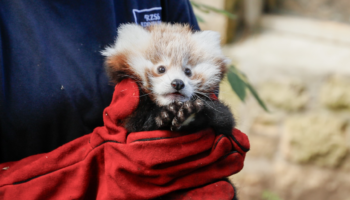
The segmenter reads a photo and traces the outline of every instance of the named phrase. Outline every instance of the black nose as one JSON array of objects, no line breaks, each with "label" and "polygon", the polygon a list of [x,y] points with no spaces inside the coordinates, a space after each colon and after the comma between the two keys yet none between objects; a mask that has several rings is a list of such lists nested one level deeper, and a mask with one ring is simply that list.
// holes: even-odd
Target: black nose
[{"label": "black nose", "polygon": [[183,89],[185,86],[185,85],[182,80],[176,79],[172,81],[171,84],[174,89],[179,90]]}]

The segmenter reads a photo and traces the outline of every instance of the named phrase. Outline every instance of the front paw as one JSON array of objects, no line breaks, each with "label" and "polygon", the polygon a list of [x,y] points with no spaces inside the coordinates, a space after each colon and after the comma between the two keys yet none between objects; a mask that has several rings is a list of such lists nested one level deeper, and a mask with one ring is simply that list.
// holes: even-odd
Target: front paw
[{"label": "front paw", "polygon": [[204,107],[204,103],[202,100],[198,99],[194,101],[188,101],[184,103],[181,103],[181,106],[178,111],[175,115],[171,123],[171,129],[172,131],[179,130],[184,123],[184,121],[186,125],[188,123],[186,123],[188,119],[194,117],[194,113],[195,114],[201,111]]},{"label": "front paw", "polygon": [[168,127],[170,127],[172,121],[178,112],[182,105],[181,102],[175,102],[173,103],[172,103],[167,106],[162,107],[159,113],[155,118],[155,123],[156,121],[157,128]]}]

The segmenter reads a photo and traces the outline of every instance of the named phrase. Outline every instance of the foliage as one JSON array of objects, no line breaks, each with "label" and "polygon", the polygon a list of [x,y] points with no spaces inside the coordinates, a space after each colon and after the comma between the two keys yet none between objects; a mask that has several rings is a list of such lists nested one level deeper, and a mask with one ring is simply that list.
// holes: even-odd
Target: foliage
[{"label": "foliage", "polygon": [[[195,2],[196,1],[190,1],[193,7],[197,8],[198,10],[204,13],[208,13],[213,12],[217,13],[222,14],[230,18],[231,19],[235,19],[236,17],[235,15],[225,10],[220,9],[207,5]],[[204,19],[197,15],[196,14],[196,18],[198,22],[205,22]]]},{"label": "foliage", "polygon": [[247,77],[242,72],[238,70],[235,66],[231,65],[227,74],[228,80],[232,89],[237,95],[240,99],[240,100],[244,102],[246,97],[246,90],[248,89],[250,92],[254,97],[262,108],[266,111],[268,112],[268,109],[265,104],[260,97],[257,92],[254,88],[248,81]]},{"label": "foliage", "polygon": [[[265,104],[260,97],[254,88],[248,81],[246,76],[234,66],[232,65],[231,65],[228,72],[227,76],[231,87],[232,89],[237,95],[240,99],[240,100],[244,102],[246,97],[246,90],[248,89],[250,92],[254,97],[262,108],[266,111],[268,111],[268,110]],[[214,12],[217,13],[222,14],[232,19],[235,19],[236,17],[235,15],[225,10],[220,9],[200,3],[198,3],[194,1],[190,1],[193,7],[197,8],[200,11],[204,13]],[[204,22],[203,18],[199,17],[201,16],[196,15],[197,20],[200,22]]]}]

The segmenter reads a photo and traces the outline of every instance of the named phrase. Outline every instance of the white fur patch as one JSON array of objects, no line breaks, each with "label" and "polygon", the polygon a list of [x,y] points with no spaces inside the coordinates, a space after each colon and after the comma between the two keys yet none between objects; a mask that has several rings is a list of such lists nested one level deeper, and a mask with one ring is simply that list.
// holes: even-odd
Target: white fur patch
[{"label": "white fur patch", "polygon": [[139,55],[135,54],[137,55],[131,55],[128,59],[128,63],[133,70],[133,71],[137,73],[143,81],[143,85],[146,86],[146,75],[147,77],[146,70],[148,68],[152,68],[153,64],[152,62],[146,59],[141,55]]},{"label": "white fur patch", "polygon": [[[221,73],[220,69],[216,66],[209,62],[207,63],[202,63],[193,68],[193,72],[196,73],[200,74],[204,77],[206,81],[204,85],[203,85],[204,87],[209,85],[218,84],[220,81],[220,73]],[[204,89],[206,88],[201,88]]]},{"label": "white fur patch", "polygon": [[173,67],[175,68],[168,68],[164,75],[163,75],[159,77],[151,77],[153,92],[156,95],[158,103],[161,105],[167,105],[174,101],[174,99],[169,96],[167,96],[167,94],[177,92],[171,85],[171,82],[176,79],[182,80],[186,86],[178,92],[184,95],[184,97],[176,100],[184,102],[190,100],[193,94],[193,87],[191,83],[190,85],[190,80],[184,73],[182,69],[178,67]]},{"label": "white fur patch", "polygon": [[212,54],[218,55],[222,55],[222,53],[220,43],[220,35],[218,32],[212,31],[200,31],[202,32],[197,32],[192,35],[193,39],[196,41],[199,46]]},{"label": "white fur patch", "polygon": [[101,52],[102,54],[103,55],[107,57],[115,55],[119,53],[119,52],[132,51],[141,51],[145,49],[148,45],[150,41],[151,36],[149,32],[140,26],[135,24],[122,24],[118,29],[118,36],[115,42],[112,46],[107,47],[106,49]]}]

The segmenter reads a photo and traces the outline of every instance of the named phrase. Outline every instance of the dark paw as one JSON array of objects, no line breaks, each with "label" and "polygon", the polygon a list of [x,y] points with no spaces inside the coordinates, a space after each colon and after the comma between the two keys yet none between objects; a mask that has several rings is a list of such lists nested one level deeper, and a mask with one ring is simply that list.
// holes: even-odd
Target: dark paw
[{"label": "dark paw", "polygon": [[176,104],[179,106],[180,106],[177,113],[175,113],[175,115],[171,123],[171,129],[172,131],[179,130],[183,124],[187,119],[190,120],[190,118],[194,117],[194,114],[200,112],[204,107],[204,103],[202,100],[198,99],[194,101],[188,101],[183,103],[181,102]]},{"label": "dark paw", "polygon": [[175,116],[178,112],[182,105],[182,102],[174,102],[176,103],[172,103],[167,106],[162,107],[162,108],[157,117],[156,115],[155,121],[158,127],[158,128],[165,127],[170,127],[173,120]]}]

